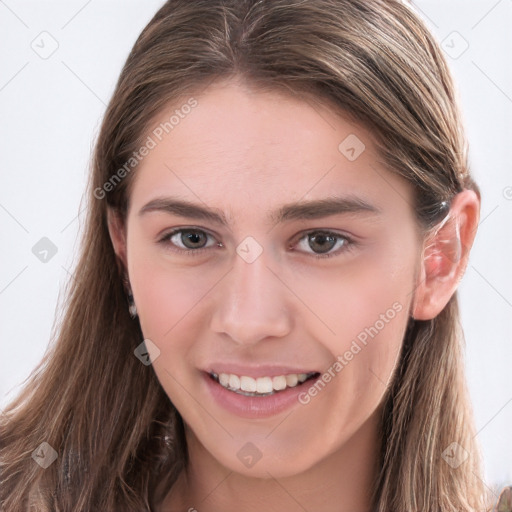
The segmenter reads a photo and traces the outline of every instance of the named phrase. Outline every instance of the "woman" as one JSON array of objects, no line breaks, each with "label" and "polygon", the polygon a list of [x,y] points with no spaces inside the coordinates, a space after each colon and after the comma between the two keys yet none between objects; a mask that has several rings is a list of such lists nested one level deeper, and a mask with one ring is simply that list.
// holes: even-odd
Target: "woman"
[{"label": "woman", "polygon": [[221,1],[167,1],[142,32],[126,62],[109,105],[96,144],[88,193],[88,216],[79,262],[70,286],[68,308],[55,342],[19,397],[10,404],[0,426],[2,478],[0,496],[5,511],[139,510],[195,510],[434,511],[489,510],[497,499],[486,491],[464,373],[457,291],[478,226],[481,193],[468,171],[467,149],[451,78],[438,44],[412,10],[399,0]]}]

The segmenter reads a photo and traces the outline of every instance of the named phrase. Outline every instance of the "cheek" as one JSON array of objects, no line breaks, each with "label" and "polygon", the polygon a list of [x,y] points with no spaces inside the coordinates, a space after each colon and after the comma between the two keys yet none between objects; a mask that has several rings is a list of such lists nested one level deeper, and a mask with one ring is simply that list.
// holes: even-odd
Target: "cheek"
[{"label": "cheek", "polygon": [[192,335],[191,329],[199,329],[198,319],[205,317],[200,314],[204,303],[203,298],[219,279],[221,275],[218,270],[189,265],[177,265],[167,258],[162,250],[137,248],[134,241],[129,261],[130,280],[144,337],[157,340],[165,346],[170,344],[170,340],[179,342],[184,332],[188,332]]},{"label": "cheek", "polygon": [[310,329],[313,338],[323,339],[332,353],[340,354],[349,349],[352,339],[359,339],[362,343],[371,336],[368,331],[393,339],[402,332],[411,303],[414,279],[414,254],[407,255],[397,249],[401,244],[387,246],[373,249],[355,257],[351,261],[342,262],[336,267],[311,269],[288,276],[287,282],[293,283],[293,290],[307,307],[304,317],[305,327]]},{"label": "cheek", "polygon": [[132,253],[130,277],[142,332],[145,339],[150,339],[159,349],[159,355],[151,364],[160,383],[179,411],[186,411],[190,409],[190,396],[186,390],[192,390],[189,369],[192,360],[191,353],[205,328],[204,302],[203,297],[214,284],[213,279],[193,268],[177,268],[160,256]]},{"label": "cheek", "polygon": [[371,404],[376,405],[380,400],[390,382],[399,357],[407,322],[406,310],[398,302],[394,302],[392,307],[385,310],[378,318],[364,325],[355,336],[351,337],[350,344],[343,353],[343,359],[346,363],[346,368],[350,375],[353,397],[354,401],[364,400]]},{"label": "cheek", "polygon": [[[321,321],[316,316],[308,315],[311,320],[303,324],[312,337],[320,340],[338,364],[330,370],[336,377],[332,379],[334,392],[325,395],[332,410],[338,410],[346,422],[361,420],[363,415],[374,409],[380,401],[391,378],[399,357],[408,320],[414,271],[414,257],[412,252],[408,259],[391,245],[388,249],[373,252],[364,258],[357,259],[351,264],[329,273],[329,278],[317,274],[315,280],[305,276],[295,280],[296,286],[301,288],[302,296],[307,297],[309,308],[317,314]],[[350,414],[345,415],[336,405],[341,398]]]}]

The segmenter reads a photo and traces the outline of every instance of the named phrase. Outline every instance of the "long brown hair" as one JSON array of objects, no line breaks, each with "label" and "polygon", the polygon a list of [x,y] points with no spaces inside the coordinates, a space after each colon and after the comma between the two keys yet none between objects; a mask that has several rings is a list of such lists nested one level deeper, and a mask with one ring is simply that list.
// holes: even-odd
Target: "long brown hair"
[{"label": "long brown hair", "polygon": [[[373,130],[384,165],[414,185],[418,224],[427,234],[445,212],[441,205],[466,188],[480,192],[469,174],[466,143],[452,79],[439,45],[409,5],[398,0],[168,0],[136,39],[106,111],[96,144],[87,193],[87,218],[78,263],[66,291],[65,311],[45,355],[16,399],[5,408],[0,425],[0,503],[6,512],[26,510],[32,503],[37,511],[117,510],[138,512],[151,510],[165,496],[188,461],[182,419],[159,383],[151,366],[144,366],[133,353],[143,340],[140,323],[129,316],[123,279],[124,271],[114,253],[107,226],[107,210],[126,215],[136,165],[129,172],[125,166],[144,142],[158,112],[219,79],[238,77],[255,87],[281,90],[324,101]],[[397,371],[384,399],[379,477],[375,483],[372,510],[380,512],[485,510],[488,506],[463,364],[464,340],[459,325],[457,293],[434,320],[409,322]],[[470,456],[459,468],[450,467],[441,454],[454,441],[466,450]],[[38,449],[49,450],[45,442],[57,453],[57,460],[44,469],[31,456]]]}]

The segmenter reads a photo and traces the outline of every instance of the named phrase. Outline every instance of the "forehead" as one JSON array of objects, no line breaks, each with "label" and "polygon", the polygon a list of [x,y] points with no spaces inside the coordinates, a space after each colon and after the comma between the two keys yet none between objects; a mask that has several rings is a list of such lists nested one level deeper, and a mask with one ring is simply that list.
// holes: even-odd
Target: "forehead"
[{"label": "forehead", "polygon": [[210,85],[204,92],[184,98],[158,114],[147,134],[152,140],[154,146],[136,167],[130,204],[137,209],[152,198],[168,195],[183,197],[223,208],[229,218],[230,210],[265,209],[278,202],[283,203],[291,200],[324,198],[332,193],[354,195],[376,204],[397,187],[407,196],[407,184],[399,177],[386,172],[380,162],[370,131],[360,124],[342,116],[324,103],[275,91],[258,91],[237,83],[225,82]]}]

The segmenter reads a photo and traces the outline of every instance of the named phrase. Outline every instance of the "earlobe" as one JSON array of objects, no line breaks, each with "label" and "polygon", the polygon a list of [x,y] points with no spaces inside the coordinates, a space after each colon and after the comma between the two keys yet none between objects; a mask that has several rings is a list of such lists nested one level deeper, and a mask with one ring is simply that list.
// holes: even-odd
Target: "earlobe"
[{"label": "earlobe", "polygon": [[111,208],[107,208],[107,223],[111,241],[115,252],[119,262],[122,266],[124,270],[127,268],[126,245],[126,234],[124,222],[119,213]]},{"label": "earlobe", "polygon": [[428,320],[434,318],[441,312],[457,289],[459,283],[465,272],[469,256],[469,251],[473,243],[478,225],[480,202],[476,193],[471,190],[465,190],[454,197],[448,214],[438,226],[426,237],[420,262],[420,272],[418,273],[412,315],[416,320]]}]

